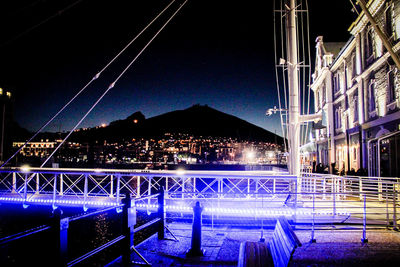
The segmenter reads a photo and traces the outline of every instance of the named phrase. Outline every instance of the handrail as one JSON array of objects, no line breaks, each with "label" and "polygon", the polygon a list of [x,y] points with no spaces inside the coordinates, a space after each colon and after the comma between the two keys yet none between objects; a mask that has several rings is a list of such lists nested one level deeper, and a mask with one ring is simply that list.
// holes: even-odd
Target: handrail
[{"label": "handrail", "polygon": [[124,239],[126,237],[123,235],[120,236],[110,241],[83,255],[67,263],[67,266],[73,266],[96,254],[101,251],[118,242]]},{"label": "handrail", "polygon": [[45,225],[41,225],[43,226],[36,227],[22,232],[5,237],[0,239],[0,246],[11,242],[37,233],[50,229],[52,227]]},{"label": "handrail", "polygon": [[158,222],[162,219],[160,218],[155,218],[157,219],[153,219],[153,220],[142,225],[136,228],[134,228],[134,233],[138,232]]},{"label": "handrail", "polygon": [[97,214],[112,210],[114,209],[123,207],[124,206],[123,204],[119,206],[115,206],[99,210],[94,211],[89,213],[85,213],[78,215],[70,217],[69,216],[69,220],[70,222],[85,218],[91,216],[97,215]]}]

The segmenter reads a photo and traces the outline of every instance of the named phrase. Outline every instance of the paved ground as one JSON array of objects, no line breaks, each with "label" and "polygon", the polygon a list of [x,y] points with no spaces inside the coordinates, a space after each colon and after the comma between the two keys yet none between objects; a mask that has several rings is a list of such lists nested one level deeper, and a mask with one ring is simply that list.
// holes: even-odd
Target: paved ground
[{"label": "paved ground", "polygon": [[[385,266],[400,265],[400,233],[389,230],[371,230],[367,232],[368,243],[361,244],[362,230],[320,230],[315,232],[316,243],[310,243],[310,230],[295,230],[296,234],[304,245],[294,252],[291,266],[375,266],[380,265]],[[168,226],[179,240],[179,242],[174,241],[171,235],[167,234],[168,239],[160,241],[154,236],[137,247],[138,251],[154,266],[237,266],[240,242],[245,241],[258,241],[262,235],[260,230],[253,229],[213,228],[203,227],[203,239],[202,246],[205,251],[204,257],[192,258],[186,257],[186,251],[190,248],[191,238],[191,225],[174,223]],[[267,243],[272,235],[272,230],[264,230],[264,236]],[[133,258],[136,262],[141,260],[135,254]],[[117,261],[110,266],[117,266],[121,265]]]}]

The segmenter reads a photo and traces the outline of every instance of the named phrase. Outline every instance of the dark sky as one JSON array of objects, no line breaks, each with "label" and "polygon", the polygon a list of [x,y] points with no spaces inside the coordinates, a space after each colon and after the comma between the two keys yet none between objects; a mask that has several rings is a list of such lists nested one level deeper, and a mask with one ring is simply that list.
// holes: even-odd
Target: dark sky
[{"label": "dark sky", "polygon": [[[275,83],[273,37],[273,12],[272,1],[261,1],[189,0],[186,5],[142,55],[83,123],[81,127],[93,126],[124,118],[139,110],[148,118],[173,110],[187,108],[194,104],[206,104],[219,110],[239,117],[273,132],[281,133],[279,116],[265,117],[266,109],[278,104]],[[13,92],[15,99],[14,117],[20,125],[30,130],[36,130],[45,122],[82,87],[154,17],[168,4],[170,0],[133,1],[119,0],[108,1],[84,0],[35,28],[27,30],[76,2],[76,0],[27,0],[23,1],[3,0],[0,4],[0,86]],[[53,131],[70,129],[89,108],[158,29],[171,13],[167,13],[128,50],[96,81],[47,130]],[[325,41],[347,41],[350,36],[347,30],[354,18],[349,0],[331,1],[309,0],[310,16],[310,40],[313,54],[315,37],[322,34]],[[171,10],[177,8],[176,3]]]}]

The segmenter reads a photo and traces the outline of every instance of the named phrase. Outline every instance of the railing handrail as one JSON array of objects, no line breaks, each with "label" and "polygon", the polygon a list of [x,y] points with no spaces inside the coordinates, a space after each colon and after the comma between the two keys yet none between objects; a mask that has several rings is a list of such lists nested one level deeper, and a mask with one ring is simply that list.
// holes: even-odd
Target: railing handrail
[{"label": "railing handrail", "polygon": [[267,176],[269,177],[274,176],[282,178],[293,179],[297,177],[284,172],[251,170],[250,171],[220,170],[211,171],[197,170],[153,170],[131,169],[106,169],[62,168],[39,168],[33,167],[28,169],[20,167],[13,167],[11,168],[1,168],[0,172],[12,172],[34,174],[38,173],[55,174],[82,174],[99,175],[97,176],[118,174],[136,176],[145,176],[168,177],[213,177],[211,178],[233,176],[238,177],[254,177],[254,178]]}]

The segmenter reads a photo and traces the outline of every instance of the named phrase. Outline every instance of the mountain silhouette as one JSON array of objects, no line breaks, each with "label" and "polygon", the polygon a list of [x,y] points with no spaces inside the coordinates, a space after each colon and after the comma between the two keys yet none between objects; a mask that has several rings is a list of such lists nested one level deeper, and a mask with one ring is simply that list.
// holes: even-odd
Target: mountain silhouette
[{"label": "mountain silhouette", "polygon": [[177,110],[146,119],[144,115],[140,112],[136,112],[125,119],[111,122],[108,127],[95,128],[85,131],[80,131],[74,134],[73,139],[98,140],[117,141],[122,139],[127,140],[134,138],[162,138],[166,133],[175,134],[179,133],[191,135],[197,137],[230,137],[242,141],[261,141],[282,144],[283,138],[237,117],[227,114],[205,105],[195,105],[183,110]]}]

